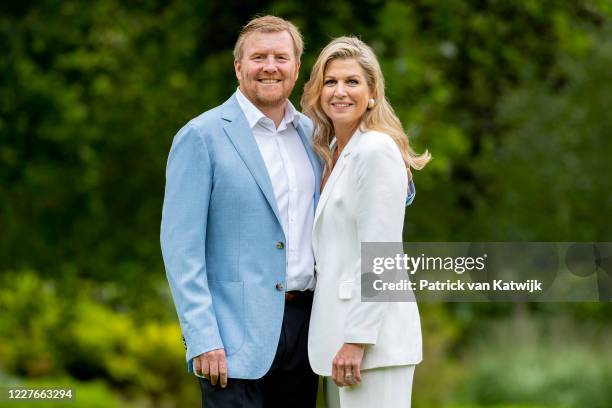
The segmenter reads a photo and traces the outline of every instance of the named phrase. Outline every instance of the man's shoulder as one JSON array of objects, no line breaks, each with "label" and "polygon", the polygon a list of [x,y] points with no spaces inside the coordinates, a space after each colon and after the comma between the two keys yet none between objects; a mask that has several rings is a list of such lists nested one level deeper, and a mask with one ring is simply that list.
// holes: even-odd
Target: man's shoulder
[{"label": "man's shoulder", "polygon": [[223,131],[223,125],[228,122],[223,120],[223,105],[220,105],[204,112],[193,118],[186,123],[178,130],[173,139],[173,145],[178,145],[182,143],[200,143],[209,144],[208,140]]},{"label": "man's shoulder", "polygon": [[214,132],[221,129],[226,123],[225,119],[233,119],[240,110],[238,103],[234,95],[231,96],[231,97],[221,104],[202,113],[188,121],[183,127],[184,128],[200,131]]},{"label": "man's shoulder", "polygon": [[185,127],[190,127],[194,128],[198,130],[204,130],[211,129],[217,127],[221,127],[223,124],[222,118],[223,114],[223,105],[219,105],[196,116],[186,123]]},{"label": "man's shoulder", "polygon": [[297,111],[296,112],[296,113],[300,119],[300,123],[307,125],[311,127],[312,127],[312,120],[307,116],[301,112]]},{"label": "man's shoulder", "polygon": [[311,119],[309,117],[299,111],[295,113],[298,115],[299,119],[299,124],[303,127],[306,132],[308,136],[311,136],[313,129],[313,123]]}]

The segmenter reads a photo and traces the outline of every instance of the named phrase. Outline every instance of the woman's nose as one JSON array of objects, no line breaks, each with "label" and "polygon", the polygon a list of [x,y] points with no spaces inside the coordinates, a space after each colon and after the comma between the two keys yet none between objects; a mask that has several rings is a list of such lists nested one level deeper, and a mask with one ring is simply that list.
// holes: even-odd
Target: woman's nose
[{"label": "woman's nose", "polygon": [[335,96],[340,97],[344,97],[346,94],[344,86],[342,83],[338,82],[335,88],[334,92]]}]

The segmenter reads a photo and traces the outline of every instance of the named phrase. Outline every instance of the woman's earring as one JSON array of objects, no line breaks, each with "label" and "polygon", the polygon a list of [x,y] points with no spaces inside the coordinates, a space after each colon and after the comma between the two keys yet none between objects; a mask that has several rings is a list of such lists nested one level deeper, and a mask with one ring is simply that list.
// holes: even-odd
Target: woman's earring
[{"label": "woman's earring", "polygon": [[369,99],[368,102],[368,109],[372,109],[375,105],[375,100],[373,99]]}]

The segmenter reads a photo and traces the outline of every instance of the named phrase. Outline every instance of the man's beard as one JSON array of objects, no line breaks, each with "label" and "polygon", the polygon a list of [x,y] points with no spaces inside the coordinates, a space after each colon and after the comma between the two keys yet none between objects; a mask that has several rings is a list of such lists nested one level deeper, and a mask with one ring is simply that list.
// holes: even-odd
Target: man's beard
[{"label": "man's beard", "polygon": [[282,90],[278,97],[270,98],[272,97],[267,97],[263,95],[258,92],[255,92],[255,98],[258,105],[265,107],[275,107],[284,104],[291,94],[293,89],[292,85],[288,90]]}]

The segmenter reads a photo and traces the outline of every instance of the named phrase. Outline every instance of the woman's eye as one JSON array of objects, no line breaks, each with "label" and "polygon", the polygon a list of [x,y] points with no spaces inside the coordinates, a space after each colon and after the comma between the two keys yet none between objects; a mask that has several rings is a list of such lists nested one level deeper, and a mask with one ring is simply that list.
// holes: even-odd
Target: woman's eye
[{"label": "woman's eye", "polygon": [[330,80],[326,80],[324,83],[324,85],[331,85],[335,84],[335,80],[333,80],[329,79]]},{"label": "woman's eye", "polygon": [[359,84],[359,81],[355,79],[352,79],[347,82],[352,85],[356,85]]}]

